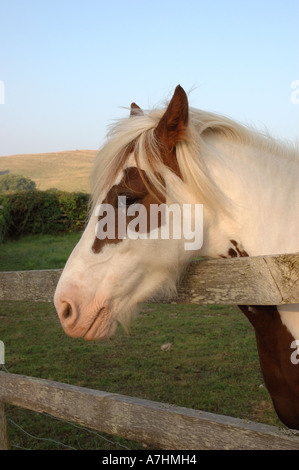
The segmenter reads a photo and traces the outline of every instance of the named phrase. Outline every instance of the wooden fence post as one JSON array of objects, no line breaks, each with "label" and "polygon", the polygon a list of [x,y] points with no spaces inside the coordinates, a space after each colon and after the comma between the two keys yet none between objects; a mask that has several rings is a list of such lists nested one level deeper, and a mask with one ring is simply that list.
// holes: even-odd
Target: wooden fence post
[{"label": "wooden fence post", "polygon": [[0,450],[9,450],[8,441],[7,429],[7,425],[5,409],[5,403],[1,402],[0,403]]}]

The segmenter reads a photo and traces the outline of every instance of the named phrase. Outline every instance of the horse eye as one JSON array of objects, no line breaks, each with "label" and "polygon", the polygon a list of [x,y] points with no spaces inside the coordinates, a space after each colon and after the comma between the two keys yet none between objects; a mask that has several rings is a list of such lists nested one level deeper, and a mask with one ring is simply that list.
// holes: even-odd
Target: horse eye
[{"label": "horse eye", "polygon": [[123,194],[118,196],[116,206],[118,208],[123,208],[128,207],[132,205],[137,204],[141,202],[141,199],[136,196]]}]

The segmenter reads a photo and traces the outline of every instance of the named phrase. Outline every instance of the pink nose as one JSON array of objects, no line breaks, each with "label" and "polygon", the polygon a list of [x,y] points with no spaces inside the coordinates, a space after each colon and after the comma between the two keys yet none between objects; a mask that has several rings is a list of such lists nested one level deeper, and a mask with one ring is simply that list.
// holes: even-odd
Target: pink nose
[{"label": "pink nose", "polygon": [[83,337],[87,340],[100,339],[107,336],[111,336],[115,331],[117,324],[116,320],[111,316],[107,304],[107,298],[102,295],[95,297],[91,295],[87,296],[85,291],[83,292],[77,287],[72,287],[72,289],[67,289],[59,286],[54,297],[54,302],[62,327],[66,334],[74,338]]}]

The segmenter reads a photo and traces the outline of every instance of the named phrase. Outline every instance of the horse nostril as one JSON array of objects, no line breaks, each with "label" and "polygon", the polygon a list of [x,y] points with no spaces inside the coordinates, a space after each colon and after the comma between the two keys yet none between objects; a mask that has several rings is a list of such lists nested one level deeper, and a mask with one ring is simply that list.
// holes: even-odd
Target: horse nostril
[{"label": "horse nostril", "polygon": [[62,300],[56,298],[56,308],[61,325],[66,333],[71,336],[77,337],[80,335],[81,329],[77,329],[77,324],[80,319],[80,312],[74,301],[70,298]]},{"label": "horse nostril", "polygon": [[61,315],[64,320],[65,320],[72,316],[72,308],[70,304],[66,303],[66,304],[63,311]]}]

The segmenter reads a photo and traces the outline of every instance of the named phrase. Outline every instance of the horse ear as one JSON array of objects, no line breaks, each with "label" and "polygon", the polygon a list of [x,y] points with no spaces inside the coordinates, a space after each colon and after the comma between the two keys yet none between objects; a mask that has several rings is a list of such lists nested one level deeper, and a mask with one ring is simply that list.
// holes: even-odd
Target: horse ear
[{"label": "horse ear", "polygon": [[144,114],[140,107],[135,103],[133,102],[132,104],[131,102],[131,106],[130,117],[136,116],[140,115],[139,116]]},{"label": "horse ear", "polygon": [[184,140],[188,123],[189,109],[187,96],[183,88],[179,84],[176,88],[172,98],[155,131],[158,141],[166,148],[173,149],[179,141]]}]

